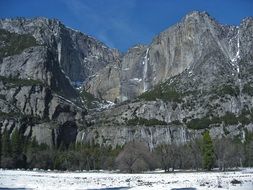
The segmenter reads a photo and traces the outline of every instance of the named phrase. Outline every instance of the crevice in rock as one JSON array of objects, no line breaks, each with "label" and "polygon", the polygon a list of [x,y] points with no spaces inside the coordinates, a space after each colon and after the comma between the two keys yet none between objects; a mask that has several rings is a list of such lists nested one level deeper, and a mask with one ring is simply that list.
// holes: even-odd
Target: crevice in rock
[{"label": "crevice in rock", "polygon": [[49,119],[49,105],[53,97],[52,94],[51,90],[48,88],[46,88],[45,91],[44,107],[44,109],[43,118],[48,119]]}]

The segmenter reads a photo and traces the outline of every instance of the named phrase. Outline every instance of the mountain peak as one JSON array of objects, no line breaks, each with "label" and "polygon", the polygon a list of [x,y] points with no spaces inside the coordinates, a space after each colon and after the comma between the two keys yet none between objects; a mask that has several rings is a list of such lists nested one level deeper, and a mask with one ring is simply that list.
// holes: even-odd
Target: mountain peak
[{"label": "mountain peak", "polygon": [[[62,141],[66,144],[72,142],[82,142],[89,138],[100,144],[104,142],[103,135],[107,140],[109,146],[127,142],[131,125],[138,126],[141,141],[144,127],[153,127],[144,137],[150,142],[150,147],[154,147],[161,143],[168,143],[167,139],[170,133],[164,133],[167,127],[175,127],[177,134],[173,133],[170,139],[182,143],[189,141],[188,136],[194,136],[193,129],[211,129],[214,137],[218,127],[221,135],[226,134],[224,127],[231,129],[231,136],[241,134],[240,128],[234,133],[235,125],[250,124],[249,130],[253,131],[253,118],[250,114],[253,107],[250,103],[252,98],[253,81],[252,76],[252,49],[253,45],[252,32],[252,17],[246,18],[240,28],[233,27],[220,24],[206,12],[194,11],[185,16],[180,22],[161,33],[148,45],[137,45],[128,50],[122,57],[116,50],[109,49],[107,46],[95,39],[69,29],[55,19],[49,19],[42,17],[31,19],[14,19],[0,20],[0,28],[17,33],[11,40],[16,43],[9,44],[4,42],[0,43],[7,50],[16,48],[17,42],[16,38],[20,36],[24,38],[29,34],[44,45],[36,48],[30,47],[19,54],[9,56],[4,52],[4,57],[1,61],[0,73],[3,83],[0,76],[0,99],[7,103],[2,110],[9,114],[14,112],[20,115],[32,115],[43,119],[40,124],[34,123],[33,132],[36,127],[47,132],[42,134],[32,134],[42,143],[43,134],[49,133],[46,143],[60,145]],[[84,117],[78,105],[86,105],[93,110],[89,110],[90,115]],[[112,105],[106,101],[118,103],[116,107],[105,111],[102,102]],[[70,96],[66,92],[73,89],[82,90],[77,98]],[[157,127],[157,135],[153,135],[153,129],[158,125],[165,125],[164,132]],[[90,137],[86,137],[86,124],[89,125]],[[159,136],[158,143],[153,143],[153,136]],[[67,133],[75,134],[70,139],[65,137]],[[37,100],[44,100],[44,103],[37,106]],[[122,127],[126,133],[120,131],[116,126]],[[9,104],[14,104],[13,110],[9,108]],[[101,99],[101,107],[96,98]],[[228,118],[232,120],[231,123],[227,122]],[[56,126],[50,124],[56,121]],[[19,122],[14,127],[19,128]],[[45,93],[51,89],[52,93]],[[44,90],[41,83],[45,84]],[[97,132],[101,138],[97,138]],[[56,143],[50,140],[55,139]],[[137,136],[133,134],[131,138]]]},{"label": "mountain peak", "polygon": [[199,11],[196,10],[192,11],[185,15],[188,16],[195,16],[206,15],[210,15],[205,11]]},{"label": "mountain peak", "polygon": [[35,22],[39,21],[48,23],[49,22],[57,23],[61,23],[61,21],[55,18],[38,17],[26,18],[28,17],[26,17],[15,17],[11,18],[1,18],[0,20],[4,21],[8,22],[6,21],[13,22]]},{"label": "mountain peak", "polygon": [[245,17],[241,22],[241,24],[244,24],[253,23],[253,17],[251,16],[249,17]]},{"label": "mountain peak", "polygon": [[204,18],[202,19],[207,19],[213,21],[215,21],[216,22],[214,17],[210,16],[210,14],[208,12],[204,11],[193,11],[187,14],[186,15],[183,19],[183,21],[187,21],[189,19],[193,18],[197,19],[197,18],[199,19]]}]

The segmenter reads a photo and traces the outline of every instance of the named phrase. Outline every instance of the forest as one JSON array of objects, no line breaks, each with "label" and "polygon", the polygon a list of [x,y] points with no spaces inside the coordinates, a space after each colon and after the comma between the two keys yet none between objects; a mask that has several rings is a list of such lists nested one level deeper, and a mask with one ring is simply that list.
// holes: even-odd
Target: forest
[{"label": "forest", "polygon": [[118,170],[122,172],[135,173],[146,171],[151,171],[160,168],[167,172],[173,172],[178,169],[190,169],[199,171],[203,170],[207,172],[217,167],[221,172],[240,167],[253,167],[253,133],[246,132],[244,141],[237,137],[229,138],[211,139],[208,129],[204,132],[202,138],[181,145],[173,143],[169,144],[162,144],[152,150],[144,142],[134,141],[128,143],[123,146],[118,146],[114,147],[95,144],[93,143],[85,144],[77,143],[71,144],[67,147],[63,145],[56,147],[49,147],[44,144],[38,144],[34,138],[30,140],[22,135],[16,128],[11,134],[6,129],[1,136],[1,168],[16,169],[14,168],[31,169],[36,168],[41,169],[77,171],[88,170]]}]

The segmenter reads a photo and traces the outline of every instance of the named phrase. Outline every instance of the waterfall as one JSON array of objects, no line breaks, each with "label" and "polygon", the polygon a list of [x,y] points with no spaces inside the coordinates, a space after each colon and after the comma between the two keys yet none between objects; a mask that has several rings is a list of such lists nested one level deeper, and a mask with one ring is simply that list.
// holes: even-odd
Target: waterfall
[{"label": "waterfall", "polygon": [[58,57],[58,61],[60,64],[61,58],[61,44],[60,41],[57,45]]},{"label": "waterfall", "polygon": [[236,70],[238,74],[240,71],[239,65],[240,53],[240,31],[238,27],[237,38],[237,51],[235,56],[233,56],[235,57],[231,59],[232,63],[232,65],[236,67]]},{"label": "waterfall", "polygon": [[143,70],[143,92],[147,91],[147,82],[146,84],[147,76],[148,65],[149,57],[148,59],[149,48],[147,48],[143,62],[144,67]]},{"label": "waterfall", "polygon": [[230,61],[232,61],[232,65],[236,68],[237,75],[239,87],[239,93],[240,103],[242,103],[242,96],[241,98],[242,86],[240,76],[239,77],[240,71],[239,61],[240,59],[240,29],[238,28],[237,34],[236,38],[237,36],[237,49],[236,54],[232,60]]}]

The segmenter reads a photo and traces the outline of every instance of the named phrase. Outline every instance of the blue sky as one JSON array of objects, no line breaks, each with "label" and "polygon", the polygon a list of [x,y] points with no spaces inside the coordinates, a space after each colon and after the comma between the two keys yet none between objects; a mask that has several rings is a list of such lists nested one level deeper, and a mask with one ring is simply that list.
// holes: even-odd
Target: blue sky
[{"label": "blue sky", "polygon": [[21,17],[31,17],[42,16],[52,18],[56,18],[60,20],[66,25],[72,28],[77,29],[102,41],[109,46],[125,51],[130,47],[138,43],[142,43],[146,44],[150,43],[153,37],[160,32],[179,21],[184,15],[193,10],[206,11],[220,22],[228,24],[238,25],[243,18],[247,16],[253,16],[253,0],[0,0],[0,18],[23,16]]}]

